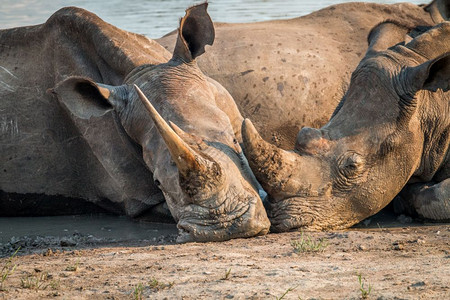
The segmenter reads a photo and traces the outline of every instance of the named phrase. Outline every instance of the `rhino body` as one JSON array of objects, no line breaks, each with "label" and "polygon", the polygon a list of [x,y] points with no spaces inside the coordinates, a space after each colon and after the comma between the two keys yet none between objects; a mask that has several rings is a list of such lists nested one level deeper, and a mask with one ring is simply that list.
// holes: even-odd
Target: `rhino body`
[{"label": "rhino body", "polygon": [[[263,141],[249,120],[244,121],[243,135],[246,154],[256,175],[270,195],[268,211],[274,230],[281,231],[305,227],[319,229],[346,228],[376,213],[388,204],[402,189],[399,207],[414,212],[422,217],[442,221],[450,218],[450,22],[444,22],[415,37],[409,42],[401,42],[409,28],[392,22],[385,22],[377,26],[370,35],[370,46],[364,58],[353,73],[349,87],[341,102],[329,122],[319,129],[305,127],[298,134],[293,151],[286,151]],[[387,49],[386,45],[397,45]]]}]

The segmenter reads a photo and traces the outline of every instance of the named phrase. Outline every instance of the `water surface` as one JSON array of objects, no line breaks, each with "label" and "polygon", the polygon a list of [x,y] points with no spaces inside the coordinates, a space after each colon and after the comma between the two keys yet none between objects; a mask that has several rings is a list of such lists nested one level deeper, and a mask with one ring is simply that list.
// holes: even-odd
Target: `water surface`
[{"label": "water surface", "polygon": [[[151,38],[157,38],[177,28],[179,18],[183,16],[186,8],[202,1],[182,0],[107,0],[56,0],[52,1],[34,0],[1,0],[0,11],[0,28],[6,28],[29,25],[33,25],[45,22],[51,14],[60,8],[67,6],[75,6],[84,8],[95,13],[108,22],[122,29],[137,33],[143,34]],[[353,1],[349,0],[230,0],[211,0],[208,10],[214,22],[249,22],[298,17],[333,4]],[[380,0],[378,1],[367,1],[387,4],[405,2],[400,0]],[[416,4],[422,4],[423,0],[412,0],[408,2]]]}]

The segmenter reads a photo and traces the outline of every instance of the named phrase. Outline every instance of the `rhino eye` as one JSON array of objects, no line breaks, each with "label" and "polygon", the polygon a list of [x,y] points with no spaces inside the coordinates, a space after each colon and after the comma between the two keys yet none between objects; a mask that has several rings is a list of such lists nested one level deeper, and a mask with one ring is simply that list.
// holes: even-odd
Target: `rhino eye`
[{"label": "rhino eye", "polygon": [[343,155],[339,161],[339,168],[341,173],[346,177],[355,177],[361,173],[363,169],[364,165],[364,161],[363,157],[355,152],[349,152],[344,155]]},{"label": "rhino eye", "polygon": [[155,179],[154,182],[155,185],[159,188],[161,184],[159,180]]}]

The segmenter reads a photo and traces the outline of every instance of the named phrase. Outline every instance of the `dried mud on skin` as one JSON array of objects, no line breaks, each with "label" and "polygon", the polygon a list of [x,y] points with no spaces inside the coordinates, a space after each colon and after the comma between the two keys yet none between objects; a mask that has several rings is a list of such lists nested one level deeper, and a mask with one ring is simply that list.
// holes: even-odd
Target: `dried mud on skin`
[{"label": "dried mud on skin", "polygon": [[[274,234],[248,239],[238,239],[220,243],[191,243],[179,245],[164,241],[162,245],[148,246],[126,244],[97,248],[57,251],[42,250],[38,253],[19,256],[12,259],[16,267],[3,284],[4,291],[0,291],[0,299],[32,299],[43,298],[66,299],[277,299],[284,295],[284,299],[360,299],[362,295],[357,277],[360,273],[365,290],[371,287],[368,299],[450,299],[450,225],[441,225],[418,226],[383,229],[355,229],[331,232],[303,232],[313,239],[327,238],[327,246],[320,252],[296,253],[290,242],[301,239],[301,232]],[[27,288],[27,283],[35,283],[34,279],[40,279],[39,284]],[[0,258],[0,267],[4,266],[9,258]]]}]

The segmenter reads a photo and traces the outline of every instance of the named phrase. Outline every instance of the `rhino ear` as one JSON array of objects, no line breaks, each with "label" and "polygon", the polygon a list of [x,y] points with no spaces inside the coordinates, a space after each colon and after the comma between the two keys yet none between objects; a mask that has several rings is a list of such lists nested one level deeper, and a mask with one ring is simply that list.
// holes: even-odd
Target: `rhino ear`
[{"label": "rhino ear", "polygon": [[438,58],[434,60],[429,68],[428,76],[425,81],[423,89],[431,90],[432,91],[436,91],[437,89],[441,89],[446,93],[450,88],[450,53],[445,54],[445,55]]},{"label": "rhino ear", "polygon": [[429,12],[434,22],[437,23],[450,20],[450,3],[446,0],[435,0],[423,8],[425,11]]},{"label": "rhino ear", "polygon": [[177,40],[173,55],[174,58],[180,58],[186,62],[190,62],[205,52],[205,46],[214,44],[215,32],[212,20],[207,12],[208,2],[192,7],[186,10],[186,14],[180,21]]},{"label": "rhino ear", "polygon": [[368,36],[368,45],[367,55],[372,55],[378,52],[387,50],[387,49],[400,43],[404,42],[407,37],[408,32],[410,32],[411,28],[405,25],[391,20],[387,20],[373,27]]},{"label": "rhino ear", "polygon": [[408,82],[414,87],[414,91],[419,91],[417,90],[423,89],[436,92],[438,88],[445,92],[450,90],[450,53],[447,53],[439,57],[428,61],[422,64],[415,67],[410,67],[405,70]]},{"label": "rhino ear", "polygon": [[80,77],[71,77],[59,83],[55,88],[50,90],[67,109],[74,115],[83,119],[88,119],[93,116],[97,117],[105,114],[108,110],[112,109],[121,110],[122,107],[125,106],[128,98],[128,86],[112,86],[96,83],[86,78]]}]

